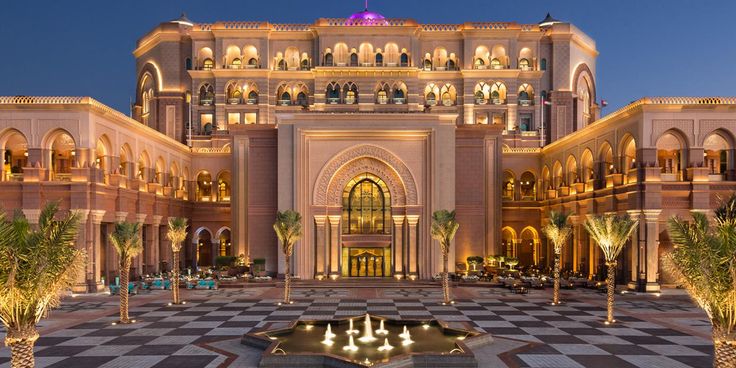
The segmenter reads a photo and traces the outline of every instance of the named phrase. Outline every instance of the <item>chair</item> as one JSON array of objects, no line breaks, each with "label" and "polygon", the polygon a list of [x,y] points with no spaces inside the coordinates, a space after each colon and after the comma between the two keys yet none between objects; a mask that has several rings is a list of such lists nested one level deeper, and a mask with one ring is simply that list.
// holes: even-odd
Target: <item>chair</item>
[{"label": "chair", "polygon": [[110,295],[115,295],[119,293],[120,292],[119,277],[120,276],[116,277],[115,278],[115,283],[109,285]]}]

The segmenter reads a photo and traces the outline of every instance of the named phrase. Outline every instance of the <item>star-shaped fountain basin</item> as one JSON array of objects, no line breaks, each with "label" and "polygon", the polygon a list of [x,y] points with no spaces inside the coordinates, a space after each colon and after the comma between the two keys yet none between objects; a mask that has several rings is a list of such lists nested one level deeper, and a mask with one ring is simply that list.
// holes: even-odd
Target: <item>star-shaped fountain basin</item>
[{"label": "star-shaped fountain basin", "polygon": [[[286,367],[379,367],[383,366],[418,367],[478,367],[472,348],[479,348],[492,342],[491,335],[474,330],[469,324],[462,322],[454,322],[450,324],[436,319],[418,320],[398,320],[366,314],[340,319],[307,321],[303,320],[290,322],[286,326],[273,323],[266,326],[261,330],[245,334],[240,342],[246,345],[264,350],[260,362],[260,366],[273,368]],[[326,333],[328,324],[334,337],[328,337]],[[349,330],[352,319],[353,331]]]}]

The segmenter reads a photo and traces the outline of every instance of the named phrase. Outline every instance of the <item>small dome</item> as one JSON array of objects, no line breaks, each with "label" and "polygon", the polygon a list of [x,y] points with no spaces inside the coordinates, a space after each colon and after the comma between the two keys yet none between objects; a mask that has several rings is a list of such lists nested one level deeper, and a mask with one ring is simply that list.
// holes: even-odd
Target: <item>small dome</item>
[{"label": "small dome", "polygon": [[175,23],[186,26],[191,27],[194,25],[192,21],[191,20],[187,18],[186,13],[182,13],[180,17],[176,19],[170,21],[170,23]]},{"label": "small dome", "polygon": [[540,28],[541,27],[545,27],[550,26],[557,23],[561,23],[562,22],[552,17],[550,13],[547,13],[546,17],[539,23]]}]

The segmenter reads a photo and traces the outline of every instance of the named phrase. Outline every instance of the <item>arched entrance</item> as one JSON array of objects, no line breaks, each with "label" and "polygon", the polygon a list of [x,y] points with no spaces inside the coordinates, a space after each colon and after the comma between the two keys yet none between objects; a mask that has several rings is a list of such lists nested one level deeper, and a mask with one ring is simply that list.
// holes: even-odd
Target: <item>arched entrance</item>
[{"label": "arched entrance", "polygon": [[382,179],[370,173],[364,173],[354,177],[348,182],[343,191],[342,202],[343,268],[342,275],[348,277],[386,277],[391,275],[390,267],[392,258],[391,245],[391,197],[390,190]]},{"label": "arched entrance", "polygon": [[196,263],[197,267],[208,266],[212,266],[213,262],[212,245],[212,235],[210,231],[205,228],[201,228],[196,234],[195,240],[196,252]]}]

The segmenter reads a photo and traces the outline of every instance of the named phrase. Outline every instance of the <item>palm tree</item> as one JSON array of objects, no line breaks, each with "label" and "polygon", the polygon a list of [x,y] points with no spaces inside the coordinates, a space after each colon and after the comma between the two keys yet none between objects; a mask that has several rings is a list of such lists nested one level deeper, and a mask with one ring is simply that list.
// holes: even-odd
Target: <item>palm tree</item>
[{"label": "palm tree", "polygon": [[49,310],[59,305],[61,292],[72,286],[79,274],[83,272],[85,261],[85,252],[75,248],[74,243],[77,237],[79,225],[79,216],[73,213],[58,220],[54,219],[58,209],[58,204],[52,203],[45,206],[40,215],[38,226],[32,226],[19,211],[12,220],[7,220],[4,214],[0,214],[0,319],[7,332],[5,343],[11,350],[11,368],[34,367],[33,345],[39,337],[36,326],[40,319],[48,315]]},{"label": "palm tree", "polygon": [[110,241],[117,252],[119,257],[120,287],[120,323],[125,324],[131,323],[128,313],[128,291],[129,275],[132,259],[142,252],[143,248],[140,233],[141,227],[139,223],[120,222],[116,224],[114,232],[109,235]]},{"label": "palm tree", "polygon": [[459,227],[456,217],[455,211],[439,210],[434,212],[432,216],[431,233],[432,238],[439,242],[443,258],[443,268],[442,281],[444,304],[452,303],[450,296],[448,269],[448,257],[451,243]]},{"label": "palm tree", "polygon": [[665,256],[665,266],[673,272],[699,306],[705,311],[711,322],[715,350],[714,367],[733,367],[736,360],[736,195],[732,195],[715,210],[714,227],[709,225],[707,217],[701,213],[694,213],[692,223],[676,217],[669,220],[669,232],[675,246],[673,251]]},{"label": "palm tree", "polygon": [[607,276],[607,317],[606,324],[610,324],[614,322],[613,310],[615,286],[616,259],[624,247],[627,241],[638,224],[638,220],[631,219],[628,214],[622,216],[614,214],[606,214],[608,215],[591,216],[587,219],[584,225],[589,234],[596,242],[603,252],[608,269]]},{"label": "palm tree", "polygon": [[167,239],[171,242],[172,254],[172,288],[173,304],[181,304],[179,285],[179,254],[182,244],[185,240],[187,235],[187,218],[171,217],[168,221]]},{"label": "palm tree", "polygon": [[301,216],[298,212],[290,210],[277,212],[276,220],[273,226],[277,236],[282,245],[282,251],[285,257],[285,287],[283,304],[290,304],[291,273],[290,260],[293,253],[294,244],[301,238],[302,234]]},{"label": "palm tree", "polygon": [[509,270],[514,270],[514,267],[519,264],[519,259],[515,257],[510,257],[506,258],[506,263],[509,267]]},{"label": "palm tree", "polygon": [[553,298],[552,304],[555,305],[560,304],[559,296],[560,284],[560,257],[562,248],[567,242],[572,233],[572,228],[568,222],[569,214],[563,212],[551,211],[549,215],[549,223],[543,227],[542,231],[544,232],[548,239],[552,241],[554,248],[554,254],[555,254],[553,275],[554,279]]}]

